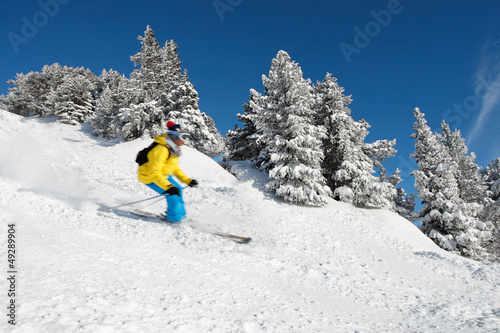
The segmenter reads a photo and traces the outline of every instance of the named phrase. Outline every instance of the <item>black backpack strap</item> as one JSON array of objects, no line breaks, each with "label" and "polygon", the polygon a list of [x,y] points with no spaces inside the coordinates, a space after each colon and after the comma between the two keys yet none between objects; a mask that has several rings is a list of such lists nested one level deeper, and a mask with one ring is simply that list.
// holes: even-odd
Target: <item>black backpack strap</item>
[{"label": "black backpack strap", "polygon": [[135,161],[140,165],[138,166],[140,166],[148,162],[147,154],[156,146],[159,144],[157,142],[153,142],[151,145],[143,149],[138,153]]}]

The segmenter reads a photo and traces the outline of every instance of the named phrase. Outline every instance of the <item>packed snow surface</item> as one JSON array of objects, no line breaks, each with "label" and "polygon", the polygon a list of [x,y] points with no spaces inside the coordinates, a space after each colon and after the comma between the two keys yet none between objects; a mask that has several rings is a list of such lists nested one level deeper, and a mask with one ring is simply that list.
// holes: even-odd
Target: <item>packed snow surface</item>
[{"label": "packed snow surface", "polygon": [[[148,198],[157,194],[136,180],[135,154],[151,142],[147,139],[129,142],[111,141],[93,137],[87,127],[63,125],[46,120],[22,118],[0,110],[0,232],[3,274],[1,281],[2,332],[351,332],[500,332],[500,265],[473,261],[442,251],[411,223],[389,211],[360,209],[347,204],[332,201],[320,208],[287,205],[263,190],[265,176],[244,163],[233,165],[233,176],[209,158],[192,149],[185,148],[179,163],[187,175],[200,181],[200,187],[184,189],[188,218],[211,228],[254,238],[250,244],[242,245],[182,225],[174,227],[116,211],[101,212],[100,208]],[[7,247],[8,225],[15,222],[16,250],[16,326],[8,323]],[[122,209],[139,208],[157,213],[163,212],[166,204],[162,201],[149,201]]]}]

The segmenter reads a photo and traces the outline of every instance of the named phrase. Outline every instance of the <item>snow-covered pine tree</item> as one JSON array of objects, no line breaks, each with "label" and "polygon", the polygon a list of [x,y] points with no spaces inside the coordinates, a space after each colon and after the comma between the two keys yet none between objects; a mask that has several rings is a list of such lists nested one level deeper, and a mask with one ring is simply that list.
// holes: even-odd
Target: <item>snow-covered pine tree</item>
[{"label": "snow-covered pine tree", "polygon": [[132,140],[140,137],[144,135],[153,136],[161,134],[164,130],[166,120],[165,113],[165,109],[160,105],[160,101],[164,93],[166,73],[161,53],[161,49],[158,42],[154,36],[154,32],[148,24],[143,36],[137,37],[141,42],[141,51],[130,57],[137,68],[131,73],[129,81],[129,90],[130,102],[128,106],[120,108],[113,120],[112,125],[115,129],[120,137],[126,140]]},{"label": "snow-covered pine tree", "polygon": [[119,128],[126,125],[125,121],[133,121],[133,125],[128,126],[123,130],[119,129],[120,135],[129,140],[146,134],[152,136],[157,135],[164,131],[167,119],[181,124],[184,128],[192,133],[192,142],[187,144],[208,155],[214,157],[222,154],[225,149],[222,135],[218,132],[212,119],[207,115],[199,110],[198,103],[198,93],[190,82],[186,71],[182,74],[181,63],[177,51],[179,46],[172,40],[166,42],[164,48],[160,47],[150,26],[147,26],[144,36],[137,37],[141,42],[141,51],[130,58],[136,66],[141,66],[132,73],[129,81],[132,94],[132,103],[127,107],[122,108],[114,124]]},{"label": "snow-covered pine tree", "polygon": [[500,157],[495,160],[491,161],[485,169],[481,171],[482,180],[484,185],[487,187],[490,192],[490,197],[494,200],[500,199]]},{"label": "snow-covered pine tree", "polygon": [[421,230],[437,244],[444,249],[458,253],[463,256],[475,259],[484,259],[486,255],[484,246],[491,236],[492,223],[483,223],[477,219],[477,204],[470,204],[463,201],[459,195],[460,190],[455,176],[457,172],[457,166],[449,154],[447,149],[439,139],[437,135],[433,134],[423,115],[417,107],[414,111],[414,115],[417,120],[414,125],[414,132],[411,137],[415,139],[415,153],[410,156],[417,161],[418,168],[412,172],[415,178],[415,185],[423,205],[420,214],[422,218]]},{"label": "snow-covered pine tree", "polygon": [[[44,100],[44,106],[43,108],[46,116],[48,116],[57,114],[56,104],[59,100],[59,96],[57,93],[58,88],[63,84],[65,79],[74,69],[71,67],[66,66],[62,67],[60,64],[56,63],[52,65],[45,65],[42,70],[43,81],[46,82],[45,93],[45,97],[41,100]],[[93,72],[92,74],[92,79],[94,79]]]},{"label": "snow-covered pine tree", "polygon": [[495,160],[491,161],[485,169],[481,171],[481,173],[483,180],[483,184],[487,187],[488,191],[489,201],[486,205],[483,212],[482,219],[484,221],[490,221],[494,224],[493,236],[490,243],[487,247],[487,251],[494,257],[496,261],[500,261],[500,157]]},{"label": "snow-covered pine tree", "polygon": [[94,96],[93,94],[96,88],[95,80],[95,75],[89,70],[82,67],[70,70],[66,75],[61,85],[58,86],[56,91],[57,99],[55,107],[59,122],[72,125],[76,125],[84,122],[94,115]]},{"label": "snow-covered pine tree", "polygon": [[119,134],[119,128],[115,128],[114,118],[120,113],[120,109],[128,107],[133,96],[130,95],[129,88],[130,85],[128,79],[123,75],[116,71],[112,70],[108,71],[104,70],[97,80],[97,87],[98,97],[96,104],[95,116],[90,121],[90,125],[92,126],[94,135],[109,138],[116,138]]},{"label": "snow-covered pine tree", "polygon": [[94,116],[89,120],[89,123],[93,129],[93,134],[100,137],[113,138],[117,136],[117,132],[115,130],[111,125],[113,119],[119,112],[119,108],[115,107],[114,99],[115,93],[110,89],[112,88],[106,86],[99,94],[99,98],[96,102],[96,107]]},{"label": "snow-covered pine tree", "polygon": [[458,172],[455,176],[459,189],[459,195],[462,200],[469,203],[475,202],[481,205],[485,205],[486,193],[486,188],[482,183],[480,172],[480,167],[476,164],[475,159],[476,157],[474,153],[468,154],[468,149],[465,143],[465,139],[461,135],[460,131],[456,130],[452,132],[448,124],[443,119],[441,126],[442,133],[437,136],[445,146],[450,156],[457,166],[456,171]]},{"label": "snow-covered pine tree", "polygon": [[329,186],[334,192],[334,198],[361,206],[378,207],[391,207],[391,203],[396,194],[396,190],[392,184],[374,176],[374,167],[379,167],[382,174],[385,170],[382,166],[382,162],[395,154],[394,146],[395,141],[382,140],[368,145],[364,141],[367,135],[369,126],[367,122],[363,120],[357,122],[350,116],[351,110],[347,107],[352,101],[351,96],[344,95],[344,88],[339,86],[336,79],[328,72],[323,80],[314,86],[314,110],[316,110],[316,122],[326,129],[327,137],[323,139],[323,148],[325,157],[322,168]]},{"label": "snow-covered pine tree", "polygon": [[169,111],[175,109],[176,99],[176,93],[178,86],[182,84],[182,75],[181,62],[177,53],[178,47],[174,40],[166,41],[164,47],[160,47],[152,28],[148,25],[143,36],[137,37],[141,42],[141,51],[130,57],[135,66],[141,66],[135,69],[131,75],[131,80],[137,87],[140,93],[135,103],[157,101],[157,107],[164,109],[166,119]]},{"label": "snow-covered pine tree", "polygon": [[9,87],[9,93],[5,96],[2,97],[2,106],[8,111],[23,116],[42,115],[46,113],[43,101],[45,93],[41,87],[41,75],[37,72],[29,72],[28,74],[18,73],[15,79],[8,80],[7,83],[13,87]]},{"label": "snow-covered pine tree", "polygon": [[[243,104],[244,109],[243,114],[237,114],[237,119],[244,125],[240,129],[236,124],[234,129],[227,132],[225,139],[227,149],[227,153],[223,158],[224,161],[250,161],[255,163],[260,151],[264,148],[259,144],[257,142],[257,131],[255,123],[257,115],[257,111],[254,109],[261,99],[261,94],[251,88],[250,91],[249,102]],[[258,107],[259,111],[261,108],[259,105]]]},{"label": "snow-covered pine tree", "polygon": [[132,104],[119,110],[119,114],[113,118],[112,127],[116,128],[120,137],[128,141],[136,139],[142,136],[148,136],[153,137],[166,131],[163,124],[165,122],[163,110],[157,106],[157,101],[151,101],[138,104]]},{"label": "snow-covered pine tree", "polygon": [[118,91],[127,89],[123,86],[123,82],[127,82],[128,80],[124,75],[112,69],[108,71],[103,69],[100,76],[96,77],[96,95],[98,99],[107,87],[113,91]]},{"label": "snow-covered pine tree", "polygon": [[141,41],[141,48],[139,52],[129,58],[134,62],[134,66],[139,66],[139,68],[135,69],[130,76],[131,81],[140,87],[141,96],[137,96],[136,104],[143,102],[158,101],[162,90],[162,81],[159,79],[166,74],[162,65],[162,57],[160,53],[160,45],[155,37],[153,29],[152,30],[148,24],[143,36],[138,36],[137,39]]},{"label": "snow-covered pine tree", "polygon": [[498,241],[500,240],[500,204],[495,204],[490,197],[488,187],[485,183],[479,167],[475,161],[476,156],[473,152],[468,155],[468,148],[465,143],[465,139],[461,135],[460,131],[456,130],[452,132],[448,124],[443,120],[441,125],[442,133],[439,137],[447,149],[452,159],[457,164],[457,174],[455,175],[460,192],[460,197],[467,205],[470,212],[476,217],[488,225],[492,222],[492,230],[493,236],[490,241],[484,245],[491,257],[500,259],[500,246]]},{"label": "snow-covered pine tree", "polygon": [[220,156],[226,151],[224,139],[223,137],[216,127],[214,120],[204,112],[200,112],[204,122],[206,129],[202,131],[199,129],[203,127],[198,127],[194,132],[199,139],[200,145],[194,145],[195,148],[203,152],[207,155],[213,157]]},{"label": "snow-covered pine tree", "polygon": [[349,202],[362,207],[379,207],[382,203],[378,194],[382,193],[379,180],[373,175],[375,171],[372,158],[363,151],[364,140],[368,133],[369,124],[364,120],[358,121],[354,121],[350,116],[340,115],[337,119],[338,132],[337,136],[338,144],[338,150],[343,153],[343,158],[334,175],[335,188],[333,196],[345,202]]},{"label": "snow-covered pine tree", "polygon": [[333,190],[339,187],[335,180],[335,175],[345,158],[345,152],[342,148],[342,139],[346,137],[341,133],[347,124],[353,125],[354,121],[350,116],[351,111],[347,106],[352,103],[351,95],[348,96],[344,95],[345,88],[339,86],[337,79],[333,77],[328,72],[322,82],[318,81],[314,88],[314,103],[313,107],[316,112],[316,122],[326,128],[327,136],[323,141],[323,147],[325,158],[322,166],[325,177],[326,177],[328,186]]},{"label": "snow-covered pine tree", "polygon": [[309,80],[304,79],[300,68],[285,51],[279,51],[277,56],[273,59],[268,78],[263,74],[263,83],[265,88],[266,104],[262,104],[262,110],[256,120],[256,130],[262,132],[261,140],[266,144],[267,148],[262,167],[269,172],[270,181],[267,185],[267,188],[276,192],[277,196],[289,202],[302,204],[321,205],[325,203],[325,197],[331,193],[321,172],[321,164],[324,157],[321,147],[321,141],[325,135],[324,128],[315,124],[314,113],[312,109],[312,88]]},{"label": "snow-covered pine tree", "polygon": [[159,66],[160,68],[156,80],[158,83],[157,101],[159,102],[159,107],[164,109],[165,116],[168,120],[170,117],[169,112],[173,110],[177,110],[176,107],[179,102],[177,99],[179,95],[179,86],[183,86],[182,77],[182,64],[179,57],[178,50],[178,46],[173,39],[169,41],[166,41],[165,45],[159,49],[160,61]]},{"label": "snow-covered pine tree", "polygon": [[251,119],[255,128],[255,132],[249,136],[249,143],[255,142],[256,146],[256,157],[252,159],[254,166],[259,169],[267,171],[267,165],[270,155],[268,142],[269,138],[266,134],[265,129],[269,126],[265,126],[266,122],[268,124],[274,123],[276,119],[273,115],[273,112],[268,112],[268,107],[272,107],[274,105],[267,102],[271,97],[267,95],[267,88],[265,87],[262,95],[253,89],[249,90],[252,96],[249,101],[249,108],[253,110],[254,115]]},{"label": "snow-covered pine tree", "polygon": [[214,157],[219,156],[224,153],[225,149],[224,139],[220,133],[216,128],[213,119],[200,110],[198,105],[199,99],[197,91],[189,79],[187,70],[186,69],[171,94],[170,103],[170,109],[168,114],[169,120],[179,124],[187,131],[191,134],[191,140],[186,144],[209,156]]},{"label": "snow-covered pine tree", "polygon": [[[2,103],[10,112],[25,116],[51,116],[60,114],[59,121],[67,123],[78,123],[84,121],[93,113],[93,95],[95,87],[95,77],[91,71],[82,68],[62,67],[57,63],[50,66],[46,65],[43,67],[42,72],[31,72],[27,74],[17,74],[16,79],[7,81],[14,87],[9,88],[9,94],[3,98]],[[75,116],[67,116],[67,114],[72,114]]]},{"label": "snow-covered pine tree", "polygon": [[215,126],[213,119],[199,109],[199,97],[194,85],[190,82],[187,69],[182,72],[181,63],[178,52],[178,45],[172,40],[166,42],[164,47],[160,51],[162,58],[165,73],[167,74],[165,78],[165,85],[167,93],[162,95],[160,102],[165,109],[165,114],[168,119],[180,124],[185,129],[191,133],[191,140],[186,144],[211,157],[221,156],[225,149],[224,139]]},{"label": "snow-covered pine tree", "polygon": [[[178,52],[178,46],[174,40],[166,41],[164,46],[160,51],[162,61],[163,69],[161,78],[165,85],[168,91],[172,89],[171,85],[182,81],[182,63],[180,60]],[[185,76],[187,77],[187,72],[184,72]]]},{"label": "snow-covered pine tree", "polygon": [[8,111],[24,116],[50,116],[55,114],[55,101],[58,97],[54,95],[58,87],[62,84],[63,80],[70,68],[65,66],[64,68],[57,63],[50,66],[45,65],[41,72],[30,72],[27,74],[18,73],[15,80],[6,81],[11,85],[8,95],[2,98],[2,103]]}]

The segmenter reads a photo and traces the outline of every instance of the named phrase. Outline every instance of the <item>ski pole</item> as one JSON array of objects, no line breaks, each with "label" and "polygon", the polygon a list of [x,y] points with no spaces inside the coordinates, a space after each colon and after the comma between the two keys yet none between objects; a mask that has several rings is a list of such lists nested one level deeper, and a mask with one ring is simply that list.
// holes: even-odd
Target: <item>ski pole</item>
[{"label": "ski pole", "polygon": [[138,203],[151,200],[157,198],[161,196],[164,196],[164,194],[160,194],[156,196],[155,196],[145,199],[133,202],[131,202],[116,206],[113,207],[103,208],[98,209],[98,210],[103,211],[109,210],[121,207]]}]

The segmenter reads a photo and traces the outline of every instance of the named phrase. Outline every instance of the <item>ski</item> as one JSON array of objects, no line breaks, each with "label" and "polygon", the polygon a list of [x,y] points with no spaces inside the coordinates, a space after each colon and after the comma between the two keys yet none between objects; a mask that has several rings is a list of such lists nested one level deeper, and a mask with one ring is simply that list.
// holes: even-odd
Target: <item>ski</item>
[{"label": "ski", "polygon": [[239,236],[227,233],[216,231],[215,231],[204,229],[197,225],[190,224],[190,227],[194,229],[224,238],[235,242],[241,244],[245,244],[249,243],[252,239],[253,238],[247,237]]},{"label": "ski", "polygon": [[[188,225],[193,229],[197,230],[217,236],[233,241],[240,244],[246,244],[250,242],[253,238],[239,236],[223,232],[208,229],[196,224],[190,223]],[[139,216],[146,217],[157,220],[161,222],[167,223],[171,225],[177,225],[174,223],[168,222],[164,216],[140,210],[133,210],[132,213]]]},{"label": "ski", "polygon": [[154,219],[159,220],[166,223],[173,224],[173,223],[168,222],[165,217],[161,215],[148,212],[136,209],[137,210],[135,210],[131,212],[132,214],[144,217],[148,217]]}]

